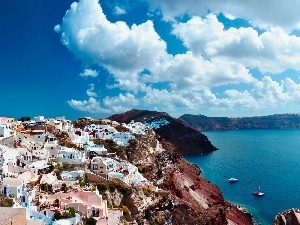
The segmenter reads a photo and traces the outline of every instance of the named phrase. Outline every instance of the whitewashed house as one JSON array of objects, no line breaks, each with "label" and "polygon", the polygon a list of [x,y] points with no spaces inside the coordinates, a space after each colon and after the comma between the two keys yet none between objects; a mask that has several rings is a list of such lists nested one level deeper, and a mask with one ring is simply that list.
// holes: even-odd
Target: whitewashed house
[{"label": "whitewashed house", "polygon": [[32,154],[29,150],[28,152],[27,149],[23,148],[18,148],[19,150],[20,155],[16,158],[20,160],[21,164],[25,164],[25,165],[31,162],[32,162]]},{"label": "whitewashed house", "polygon": [[46,172],[50,166],[50,164],[49,166],[47,160],[38,160],[40,161],[36,161],[29,163],[31,164],[26,165],[26,168],[31,171],[35,174],[40,174]]},{"label": "whitewashed house", "polygon": [[77,181],[79,176],[82,177],[84,176],[84,172],[83,170],[79,170],[77,171],[65,171],[61,173],[61,176],[64,181]]},{"label": "whitewashed house", "polygon": [[132,121],[128,124],[122,123],[122,126],[128,128],[132,133],[137,134],[145,135],[145,131],[148,127],[142,123],[140,122],[136,122]]},{"label": "whitewashed house", "polygon": [[107,153],[107,149],[102,145],[97,145],[93,143],[87,145],[85,145],[84,150],[85,148],[86,156],[89,156],[91,152],[92,153],[94,154],[92,155],[106,155]]},{"label": "whitewashed house", "polygon": [[44,151],[44,138],[40,137],[39,136],[39,135],[34,136],[30,136],[24,135],[23,137],[21,133],[19,136],[18,134],[17,140],[21,141],[22,142],[22,146],[25,146],[32,154],[32,156],[37,157],[41,159],[46,159],[46,151]]},{"label": "whitewashed house", "polygon": [[3,123],[5,124],[0,124],[0,137],[5,137],[3,138],[7,137],[12,136],[16,133],[15,132],[12,128],[12,124],[10,123]]},{"label": "whitewashed house", "polygon": [[8,173],[8,174],[16,177],[20,174],[21,174],[25,171],[23,167],[19,166],[19,164],[17,164],[18,160],[16,158],[16,161],[11,161],[7,163]]},{"label": "whitewashed house", "polygon": [[85,162],[85,155],[84,151],[80,151],[72,148],[68,148],[63,146],[61,149],[60,151],[59,149],[58,155],[56,159],[57,162],[62,163],[81,163]]},{"label": "whitewashed house", "polygon": [[48,184],[52,186],[52,190],[55,191],[61,190],[63,182],[62,180],[58,180],[56,176],[54,174],[50,173],[46,174],[43,174],[41,179],[40,182],[42,184]]},{"label": "whitewashed house", "polygon": [[55,128],[55,129],[66,132],[69,132],[71,128],[71,122],[70,120],[66,120],[64,116],[60,117],[56,117],[55,119],[53,118],[48,119],[47,124],[50,125],[54,126]]},{"label": "whitewashed house", "polygon": [[113,127],[109,125],[99,125],[98,128],[95,133],[95,138],[106,139],[110,139],[114,133],[118,133],[118,131]]},{"label": "whitewashed house", "polygon": [[127,132],[117,132],[119,133],[114,133],[111,138],[111,140],[112,140],[116,143],[121,146],[128,146],[130,140],[134,139],[135,137],[129,133]]},{"label": "whitewashed house", "polygon": [[83,131],[81,129],[77,128],[76,129],[72,129],[72,135],[74,138],[73,143],[77,144],[77,145],[82,147],[86,144],[89,143],[90,135],[89,137],[89,132]]},{"label": "whitewashed house", "polygon": [[36,116],[35,118],[34,116],[34,121],[35,121],[37,125],[46,125],[47,121],[44,117],[45,116]]},{"label": "whitewashed house", "polygon": [[28,143],[28,147],[32,152],[39,151],[43,149],[43,142],[37,142],[33,141]]},{"label": "whitewashed house", "polygon": [[22,194],[22,191],[23,193],[25,187],[25,183],[23,179],[21,178],[16,178],[7,177],[3,178],[2,188],[2,192],[5,196],[10,197],[15,197],[19,198]]},{"label": "whitewashed house", "polygon": [[47,155],[47,158],[50,159],[56,159],[58,155],[59,150],[61,150],[61,146],[57,144],[57,142],[56,138],[51,136],[52,137],[47,137],[45,142],[44,145],[44,149]]},{"label": "whitewashed house", "polygon": [[3,171],[3,174],[6,176],[16,176],[21,172],[23,171],[23,168],[18,167],[17,158],[20,157],[20,153],[19,150],[21,149],[16,149],[8,148],[8,147],[1,153],[3,154],[4,162],[2,167]]}]

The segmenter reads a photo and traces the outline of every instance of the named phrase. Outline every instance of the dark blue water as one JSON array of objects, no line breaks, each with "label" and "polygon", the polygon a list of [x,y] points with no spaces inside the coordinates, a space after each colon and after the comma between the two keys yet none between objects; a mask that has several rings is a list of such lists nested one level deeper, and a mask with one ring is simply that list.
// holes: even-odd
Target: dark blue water
[{"label": "dark blue water", "polygon": [[[236,130],[232,131],[203,132],[209,139],[219,150],[208,154],[196,156],[189,156],[185,157],[189,162],[197,164],[202,170],[203,176],[213,183],[218,185],[226,200],[246,207],[253,215],[255,220],[264,225],[272,224],[276,214],[290,208],[300,208],[300,130]],[[258,189],[259,185],[265,195],[261,197],[253,196],[252,192]],[[238,178],[240,182],[234,183],[227,183],[230,177]]]}]

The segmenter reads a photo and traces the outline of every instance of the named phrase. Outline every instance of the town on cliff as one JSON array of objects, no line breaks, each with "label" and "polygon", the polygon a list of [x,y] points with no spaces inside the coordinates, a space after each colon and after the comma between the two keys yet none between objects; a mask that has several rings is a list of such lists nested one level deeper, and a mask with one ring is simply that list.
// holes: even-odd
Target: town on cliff
[{"label": "town on cliff", "polygon": [[[18,120],[6,117],[0,117],[0,173],[1,183],[0,216],[0,224],[20,224],[71,225],[96,224],[100,225],[125,224],[224,224],[254,224],[251,215],[246,211],[226,201],[217,186],[202,178],[200,169],[184,160],[182,155],[192,153],[184,151],[185,146],[176,142],[178,138],[186,138],[196,145],[202,146],[201,151],[212,151],[217,149],[203,136],[179,134],[184,129],[191,129],[187,125],[164,114],[158,114],[150,120],[144,116],[140,119],[123,122],[121,118],[129,119],[128,115],[123,114],[107,119],[95,119],[88,117],[83,117],[74,122],[63,117],[49,118],[38,116],[33,118],[23,117]],[[171,137],[169,133],[174,133],[182,136]]]}]

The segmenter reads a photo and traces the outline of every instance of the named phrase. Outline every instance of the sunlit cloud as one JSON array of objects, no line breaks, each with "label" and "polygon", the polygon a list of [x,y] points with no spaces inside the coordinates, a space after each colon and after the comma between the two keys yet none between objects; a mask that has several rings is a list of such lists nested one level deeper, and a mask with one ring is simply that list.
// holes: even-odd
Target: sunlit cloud
[{"label": "sunlit cloud", "polygon": [[82,73],[78,74],[82,77],[97,77],[98,76],[98,72],[95,70],[89,69],[85,69]]}]

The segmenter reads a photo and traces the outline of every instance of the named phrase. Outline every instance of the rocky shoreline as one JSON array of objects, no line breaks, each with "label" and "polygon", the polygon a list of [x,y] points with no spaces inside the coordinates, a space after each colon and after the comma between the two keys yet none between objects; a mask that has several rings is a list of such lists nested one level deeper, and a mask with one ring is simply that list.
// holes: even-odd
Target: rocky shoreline
[{"label": "rocky shoreline", "polygon": [[[155,129],[147,133],[146,137],[141,136],[137,138],[135,145],[131,146],[130,152],[133,153],[130,157],[130,162],[136,165],[146,165],[151,163],[151,168],[149,167],[145,172],[141,171],[145,177],[164,190],[170,191],[173,205],[169,212],[172,218],[172,224],[176,224],[180,225],[184,224],[189,225],[201,224],[214,225],[232,224],[243,225],[249,225],[254,223],[250,214],[241,210],[236,206],[226,201],[218,187],[201,176],[201,169],[196,165],[192,164],[185,160],[182,156],[188,154],[199,154],[214,151],[216,149],[205,136],[192,128],[186,125],[179,120],[172,118],[167,114],[150,111],[135,110],[131,110],[125,113],[111,116],[109,119],[122,123],[127,123],[133,120],[143,122],[147,121],[147,124],[155,123]],[[151,156],[151,160],[149,154],[149,143],[153,143],[157,140],[159,145],[160,153]],[[150,215],[162,214],[165,215],[168,213],[164,212],[154,212]],[[159,121],[163,121],[164,125],[158,126]],[[158,217],[155,221],[161,221]],[[192,150],[197,147],[197,151]],[[193,135],[195,132],[198,136]]]}]

